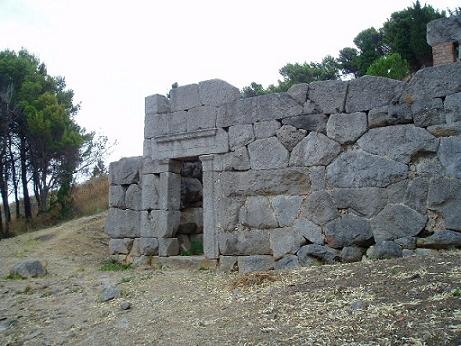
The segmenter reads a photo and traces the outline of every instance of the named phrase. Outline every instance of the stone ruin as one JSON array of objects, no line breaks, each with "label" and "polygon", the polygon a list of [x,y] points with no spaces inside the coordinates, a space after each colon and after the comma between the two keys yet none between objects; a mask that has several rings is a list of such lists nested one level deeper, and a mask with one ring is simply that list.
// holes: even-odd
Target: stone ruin
[{"label": "stone ruin", "polygon": [[407,256],[461,245],[461,62],[420,69],[408,82],[368,76],[348,81],[327,81],[293,85],[288,92],[241,99],[239,90],[226,82],[215,79],[171,89],[170,96],[152,95],[145,98],[145,123],[143,156],[122,159],[110,165],[110,207],[106,227],[110,238],[110,252],[116,261],[149,265],[168,256],[199,254],[203,247],[203,256],[224,271],[238,270],[242,272],[289,268],[324,263],[361,261],[363,257],[382,258]]}]

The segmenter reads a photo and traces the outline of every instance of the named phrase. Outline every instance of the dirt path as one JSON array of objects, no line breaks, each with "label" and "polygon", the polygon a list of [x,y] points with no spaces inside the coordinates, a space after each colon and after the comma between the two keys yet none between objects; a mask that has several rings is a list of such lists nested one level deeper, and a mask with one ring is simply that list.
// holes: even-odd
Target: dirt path
[{"label": "dirt path", "polygon": [[[386,261],[305,268],[295,272],[239,276],[204,271],[133,269],[116,272],[104,272],[99,269],[107,256],[107,239],[103,232],[104,214],[72,221],[61,226],[0,241],[0,345],[7,345],[234,345],[276,344],[337,345],[347,344],[388,345],[400,344],[417,345],[461,345],[461,252],[446,252],[430,257],[417,257]],[[4,278],[12,264],[26,258],[38,258],[47,262],[49,274],[45,278],[25,280],[8,280]],[[102,287],[108,283],[116,284],[123,297],[104,303],[98,299]],[[123,310],[119,307],[125,300],[133,304],[131,309]]]}]

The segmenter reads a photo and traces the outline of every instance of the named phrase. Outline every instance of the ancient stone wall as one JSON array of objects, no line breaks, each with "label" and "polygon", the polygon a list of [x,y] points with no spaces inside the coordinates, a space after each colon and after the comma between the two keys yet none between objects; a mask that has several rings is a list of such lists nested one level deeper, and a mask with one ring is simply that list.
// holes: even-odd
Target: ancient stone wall
[{"label": "ancient stone wall", "polygon": [[121,260],[148,263],[153,256],[170,256],[179,254],[178,230],[184,210],[181,203],[181,168],[185,162],[200,159],[203,171],[200,181],[203,185],[203,218],[202,222],[204,253],[207,258],[219,260],[220,269],[247,271],[288,268],[323,263],[359,261],[362,257],[379,258],[406,256],[428,251],[424,248],[443,248],[461,245],[461,62],[420,70],[407,82],[367,76],[349,81],[329,81],[295,85],[288,92],[241,99],[238,89],[221,80],[212,80],[173,89],[169,97],[154,95],[146,98],[145,137],[143,157],[124,159],[111,164],[110,208],[107,227],[111,240],[111,253]]},{"label": "ancient stone wall", "polygon": [[432,46],[433,60],[433,65],[449,64],[461,59],[459,52],[461,41],[461,16],[453,16],[446,18],[441,18],[430,22],[427,26],[427,41],[430,46]]}]

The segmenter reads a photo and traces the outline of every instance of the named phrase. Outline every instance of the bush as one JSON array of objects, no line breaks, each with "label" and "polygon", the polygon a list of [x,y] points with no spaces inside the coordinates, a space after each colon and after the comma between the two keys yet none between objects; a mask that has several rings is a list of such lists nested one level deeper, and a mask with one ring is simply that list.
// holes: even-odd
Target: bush
[{"label": "bush", "polygon": [[393,53],[393,54],[379,58],[372,63],[367,70],[367,75],[386,77],[392,79],[401,80],[408,76],[410,72],[409,66],[408,62],[404,59],[397,53]]}]

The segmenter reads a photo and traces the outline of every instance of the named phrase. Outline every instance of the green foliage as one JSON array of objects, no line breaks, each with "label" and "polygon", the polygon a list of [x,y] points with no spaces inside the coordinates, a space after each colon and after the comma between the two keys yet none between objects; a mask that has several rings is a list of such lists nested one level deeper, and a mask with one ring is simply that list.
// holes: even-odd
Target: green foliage
[{"label": "green foliage", "polygon": [[410,74],[409,66],[408,62],[404,59],[398,53],[394,53],[389,55],[385,56],[379,58],[370,65],[367,70],[366,74],[369,75],[385,77],[394,79],[401,80]]},{"label": "green foliage", "polygon": [[180,255],[181,256],[188,256],[199,255],[203,255],[203,244],[201,241],[197,240],[192,240],[191,243],[191,247],[189,251],[185,250],[181,250]]},{"label": "green foliage", "polygon": [[4,279],[7,280],[24,280],[24,278],[20,275],[17,273],[9,273],[8,275],[4,276]]},{"label": "green foliage", "polygon": [[100,271],[110,272],[117,271],[125,271],[132,268],[130,264],[124,264],[112,261],[113,260],[108,260],[104,262],[100,268]]},{"label": "green foliage", "polygon": [[352,74],[357,77],[359,74],[359,53],[357,49],[349,47],[347,47],[340,50],[339,55],[337,62],[339,67],[343,72],[345,74]]},{"label": "green foliage", "polygon": [[243,98],[245,98],[257,96],[265,94],[269,93],[268,92],[261,84],[254,82],[253,81],[250,85],[243,88],[241,93]]},{"label": "green foliage", "polygon": [[431,48],[426,41],[426,29],[427,23],[435,19],[441,18],[446,16],[445,11],[437,11],[432,6],[428,5],[421,6],[420,2],[416,1],[413,6],[401,11],[394,12],[386,22],[381,30],[383,37],[383,41],[389,48],[390,52],[395,53],[399,53],[410,65],[412,71],[416,71],[423,66],[432,65],[432,53]]},{"label": "green foliage", "polygon": [[452,296],[455,297],[461,297],[461,290],[457,288],[458,289],[453,290],[452,292]]}]

